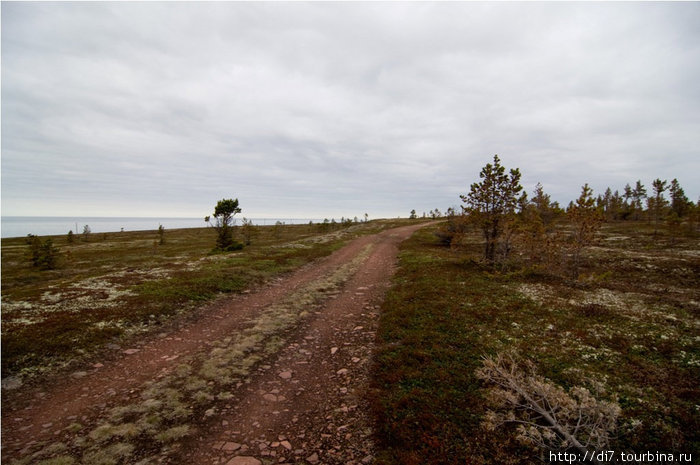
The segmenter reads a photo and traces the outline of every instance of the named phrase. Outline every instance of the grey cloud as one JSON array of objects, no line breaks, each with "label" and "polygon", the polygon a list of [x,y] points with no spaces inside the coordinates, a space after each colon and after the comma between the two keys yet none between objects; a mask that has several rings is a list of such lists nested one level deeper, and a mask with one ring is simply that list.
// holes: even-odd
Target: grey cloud
[{"label": "grey cloud", "polygon": [[626,182],[677,176],[691,198],[698,196],[700,99],[699,5],[695,4],[286,3],[125,3],[5,3],[2,18],[2,204],[4,214],[45,214],[51,210],[74,214],[111,214],[193,216],[208,212],[216,198],[238,196],[248,216],[394,215],[455,204],[494,153],[499,153],[507,167],[520,166],[526,183],[540,182],[562,203],[575,197],[584,181],[598,189],[623,187]]}]

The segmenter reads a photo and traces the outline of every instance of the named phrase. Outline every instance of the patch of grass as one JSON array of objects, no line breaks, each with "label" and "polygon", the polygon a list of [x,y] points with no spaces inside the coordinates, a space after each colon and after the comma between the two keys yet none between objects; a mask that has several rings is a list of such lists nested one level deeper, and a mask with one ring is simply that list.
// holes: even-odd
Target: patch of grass
[{"label": "patch of grass", "polygon": [[[700,453],[700,385],[700,322],[697,311],[700,300],[700,274],[688,275],[700,264],[683,251],[697,249],[698,243],[687,242],[684,249],[657,248],[650,254],[646,239],[613,242],[615,247],[590,251],[583,274],[607,277],[571,283],[544,274],[516,268],[507,273],[496,273],[470,258],[481,253],[479,248],[454,251],[440,246],[430,227],[421,229],[401,245],[400,267],[383,306],[374,371],[372,403],[376,415],[379,444],[378,462],[382,464],[470,464],[538,463],[541,451],[517,443],[514,425],[505,425],[493,432],[483,428],[486,389],[475,373],[484,356],[511,350],[535,362],[541,375],[562,387],[603,385],[606,399],[622,406],[618,434],[610,448],[618,450]],[[673,292],[659,299],[658,287],[673,286]],[[635,239],[635,228],[624,228],[625,235]],[[617,224],[614,232],[604,228],[603,235],[620,234]],[[674,272],[680,279],[668,279]]]}]

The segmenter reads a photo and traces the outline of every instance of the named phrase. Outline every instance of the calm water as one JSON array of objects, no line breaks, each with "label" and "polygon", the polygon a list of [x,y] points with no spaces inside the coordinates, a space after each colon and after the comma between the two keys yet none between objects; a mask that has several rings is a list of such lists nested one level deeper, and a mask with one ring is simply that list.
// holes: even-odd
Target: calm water
[{"label": "calm water", "polygon": [[[84,226],[88,225],[92,233],[109,232],[127,231],[156,230],[160,224],[166,229],[193,228],[198,228],[207,226],[203,218],[165,218],[91,217],[3,217],[1,219],[1,234],[2,238],[13,237],[25,237],[28,233],[41,236],[48,235],[60,235],[67,234],[69,229],[78,234],[82,233]],[[318,219],[293,219],[259,218],[251,220],[257,225],[273,225],[277,221],[281,221],[287,224],[302,224],[311,221],[318,222]],[[237,218],[237,224],[240,224],[241,219]]]}]

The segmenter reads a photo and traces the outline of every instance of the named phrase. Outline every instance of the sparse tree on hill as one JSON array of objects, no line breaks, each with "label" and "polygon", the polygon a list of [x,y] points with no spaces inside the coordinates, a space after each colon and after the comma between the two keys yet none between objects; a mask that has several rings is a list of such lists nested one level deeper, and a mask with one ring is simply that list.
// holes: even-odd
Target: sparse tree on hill
[{"label": "sparse tree on hill", "polygon": [[671,210],[681,219],[687,215],[689,211],[689,201],[685,194],[683,189],[680,185],[677,179],[674,178],[671,182],[671,184],[669,188],[669,192],[671,200]]},{"label": "sparse tree on hill", "polygon": [[242,211],[239,205],[238,199],[223,199],[218,201],[213,215],[216,220],[215,227],[217,231],[217,236],[216,245],[218,249],[225,251],[240,249],[241,245],[237,243],[233,240],[233,216]]},{"label": "sparse tree on hill", "polygon": [[158,229],[159,243],[160,245],[164,245],[165,243],[165,228],[161,225],[159,225]]},{"label": "sparse tree on hill", "polygon": [[480,171],[481,182],[472,184],[470,192],[466,195],[459,196],[466,205],[462,207],[469,220],[480,228],[485,239],[484,254],[485,260],[493,264],[496,259],[496,252],[499,241],[518,205],[522,188],[520,181],[521,174],[518,169],[511,169],[509,175],[501,164],[499,157],[495,154],[493,164],[489,163]]},{"label": "sparse tree on hill", "polygon": [[68,234],[67,235],[67,242],[70,244],[74,243],[74,234],[72,230],[69,230]]},{"label": "sparse tree on hill", "polygon": [[545,230],[551,229],[555,220],[561,213],[558,202],[552,202],[550,196],[544,192],[542,184],[538,182],[535,188],[534,195],[531,201],[531,203],[535,208],[541,220]]},{"label": "sparse tree on hill", "polygon": [[634,219],[639,221],[640,216],[643,211],[643,199],[646,198],[646,190],[640,180],[638,180],[633,191],[632,190]]},{"label": "sparse tree on hill", "polygon": [[663,193],[667,188],[667,180],[662,180],[658,178],[652,182],[653,191],[654,193],[653,197],[649,197],[647,202],[649,211],[653,217],[655,226],[654,235],[658,234],[658,225],[663,215],[664,211],[669,202],[663,197]]},{"label": "sparse tree on hill", "polygon": [[55,269],[57,265],[59,253],[58,249],[53,244],[52,240],[48,239],[42,242],[40,238],[31,234],[29,237],[29,256],[33,266],[42,270],[48,270]]},{"label": "sparse tree on hill", "polygon": [[633,211],[633,191],[628,182],[624,188],[622,196],[624,200],[623,205],[622,211],[623,209],[622,219],[627,220],[632,215]]},{"label": "sparse tree on hill", "polygon": [[82,232],[83,240],[83,241],[88,242],[91,232],[89,225],[85,225],[83,229],[83,234]]},{"label": "sparse tree on hill", "polygon": [[584,248],[590,245],[594,242],[596,233],[601,227],[603,220],[602,214],[595,206],[595,201],[592,195],[592,190],[586,183],[582,188],[582,192],[576,203],[571,205],[567,211],[567,216],[573,225],[574,230],[569,243],[570,251],[570,269],[573,279],[578,279],[581,262],[581,255]]},{"label": "sparse tree on hill", "polygon": [[409,219],[417,219],[417,216],[416,211],[414,208],[410,213]]}]

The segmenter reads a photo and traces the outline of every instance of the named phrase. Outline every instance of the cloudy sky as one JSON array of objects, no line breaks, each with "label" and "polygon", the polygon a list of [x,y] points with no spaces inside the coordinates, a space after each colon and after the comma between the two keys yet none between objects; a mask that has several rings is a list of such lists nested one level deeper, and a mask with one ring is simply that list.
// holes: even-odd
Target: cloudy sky
[{"label": "cloudy sky", "polygon": [[692,201],[700,194],[700,3],[206,3],[65,3],[2,2],[2,215],[161,216],[200,217],[211,213],[218,198],[238,197],[245,216],[299,218],[354,216],[386,217],[456,206],[485,163],[498,153],[505,167],[520,167],[527,192],[539,181],[555,200],[567,204],[587,181],[598,194],[608,186],[619,189],[639,179],[649,188],[653,178],[678,179]]}]

